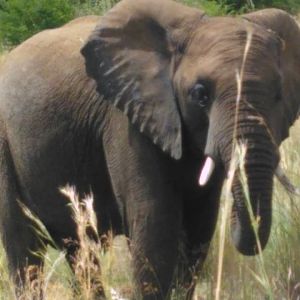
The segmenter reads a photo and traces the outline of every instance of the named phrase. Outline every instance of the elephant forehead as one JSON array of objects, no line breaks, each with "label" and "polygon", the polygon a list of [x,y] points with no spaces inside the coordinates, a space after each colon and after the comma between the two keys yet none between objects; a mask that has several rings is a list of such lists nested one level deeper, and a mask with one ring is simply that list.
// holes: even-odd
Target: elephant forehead
[{"label": "elephant forehead", "polygon": [[191,83],[201,77],[215,79],[227,77],[228,79],[236,77],[236,70],[241,68],[243,62],[246,46],[248,41],[248,51],[247,55],[246,68],[251,74],[265,77],[265,72],[273,73],[277,73],[279,62],[278,56],[279,46],[278,41],[273,34],[264,30],[258,26],[250,24],[240,19],[232,18],[215,18],[215,23],[213,20],[207,21],[195,31],[186,49],[186,52],[182,60],[181,69],[181,77],[186,83]]},{"label": "elephant forehead", "polygon": [[221,54],[223,56],[227,53],[232,57],[239,57],[243,55],[244,49],[250,38],[251,40],[251,45],[255,47],[259,47],[262,52],[268,50],[278,43],[277,39],[275,35],[259,26],[256,25],[239,18],[227,17],[216,17],[207,20],[197,27],[188,45],[187,50],[190,56],[198,56],[210,54],[213,55]]}]

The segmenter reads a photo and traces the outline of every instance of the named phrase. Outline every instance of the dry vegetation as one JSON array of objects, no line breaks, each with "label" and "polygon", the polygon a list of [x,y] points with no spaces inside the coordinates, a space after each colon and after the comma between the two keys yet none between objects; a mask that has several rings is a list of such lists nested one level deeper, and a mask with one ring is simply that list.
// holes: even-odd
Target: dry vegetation
[{"label": "dry vegetation", "polygon": [[[251,300],[276,299],[297,300],[300,295],[300,255],[299,251],[300,245],[300,198],[291,198],[276,180],[274,195],[273,223],[270,241],[262,256],[250,257],[245,257],[239,254],[231,244],[227,224],[223,260],[222,282],[220,292],[219,299],[238,300]],[[78,222],[83,244],[83,251],[80,255],[81,259],[76,268],[80,287],[81,299],[88,299],[92,291],[87,279],[93,270],[89,260],[90,250],[101,260],[102,272],[102,279],[108,295],[113,299],[129,299],[132,292],[130,257],[124,237],[117,237],[106,254],[98,247],[84,236],[82,229],[93,224],[90,218],[91,214],[86,215],[85,210],[81,210],[77,203],[72,200],[75,218]],[[69,267],[65,262],[63,254],[50,248],[46,257],[46,269],[43,279],[45,286],[45,293],[46,299],[61,299],[70,300],[75,298],[71,288],[74,284],[74,279]],[[220,236],[222,232],[221,222],[224,215],[229,215],[225,204],[232,201],[224,193],[217,231],[213,240],[209,255],[197,287],[198,299],[216,299],[217,278],[219,267],[219,256]],[[282,163],[287,173],[294,182],[300,185],[300,175],[299,171],[300,159],[300,142],[298,138],[300,131],[300,121],[291,129],[291,137],[281,146]],[[13,299],[12,286],[8,278],[5,255],[1,249],[0,254],[0,299]],[[34,290],[27,288],[25,299],[31,299]],[[173,294],[173,300],[183,299],[176,290]],[[82,265],[89,266],[86,271],[81,270]],[[74,196],[71,192],[71,200]]]}]

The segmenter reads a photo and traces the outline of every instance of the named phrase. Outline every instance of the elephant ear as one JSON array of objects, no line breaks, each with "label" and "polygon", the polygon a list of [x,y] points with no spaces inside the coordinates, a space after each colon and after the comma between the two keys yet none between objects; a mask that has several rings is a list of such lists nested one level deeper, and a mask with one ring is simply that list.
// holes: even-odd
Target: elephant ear
[{"label": "elephant ear", "polygon": [[85,58],[87,74],[96,80],[98,92],[103,95],[105,100],[110,102],[125,113],[131,122],[135,125],[156,144],[160,146],[163,151],[168,152],[174,159],[179,159],[182,154],[181,122],[172,85],[172,77],[175,53],[182,48],[194,26],[198,24],[204,14],[199,10],[187,7],[175,2],[167,0],[124,0],[119,3],[104,16],[103,16],[81,51]]},{"label": "elephant ear", "polygon": [[282,75],[282,94],[283,108],[279,111],[280,116],[283,120],[283,126],[281,134],[281,141],[288,136],[288,129],[293,123],[299,115],[300,97],[300,30],[298,25],[294,19],[287,12],[277,9],[265,9],[257,12],[244,15],[243,18],[251,22],[262,26],[266,29],[275,33],[280,39],[282,43],[280,62]]}]

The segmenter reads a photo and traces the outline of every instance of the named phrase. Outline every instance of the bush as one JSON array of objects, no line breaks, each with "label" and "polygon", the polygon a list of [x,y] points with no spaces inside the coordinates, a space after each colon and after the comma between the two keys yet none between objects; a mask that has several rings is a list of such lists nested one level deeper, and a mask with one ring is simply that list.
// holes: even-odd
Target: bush
[{"label": "bush", "polygon": [[62,25],[74,17],[74,9],[71,2],[68,0],[23,0],[0,0],[0,39],[4,44],[11,45],[16,45],[34,34],[44,29],[56,27]]},{"label": "bush", "polygon": [[279,8],[287,11],[291,13],[295,14],[299,13],[300,9],[300,4],[299,0],[266,0],[260,1],[256,0],[254,1],[256,9],[257,8],[272,7],[274,7]]},{"label": "bush", "polygon": [[102,14],[116,4],[120,0],[74,0],[76,1],[75,8],[75,15],[76,17],[86,15],[92,15],[90,14],[100,15]]},{"label": "bush", "polygon": [[76,17],[91,14],[100,14],[112,7],[119,0],[36,0],[0,0],[0,45],[11,46],[16,45],[38,32],[45,29],[58,27]]},{"label": "bush", "polygon": [[183,3],[194,6],[199,7],[206,11],[210,15],[218,15],[233,14],[244,13],[258,9],[272,7],[283,9],[291,13],[295,13],[299,12],[300,8],[300,0],[182,0]]},{"label": "bush", "polygon": [[[52,28],[57,27],[67,22],[75,17],[90,14],[101,14],[120,0],[26,0],[0,0],[0,48],[16,45],[38,32],[47,28]],[[283,9],[293,13],[299,12],[300,8],[300,0],[176,0],[192,6],[198,7],[204,10],[210,15],[220,15],[242,13],[256,9],[267,7],[275,7]]]},{"label": "bush", "polygon": [[206,0],[183,0],[179,1],[187,5],[197,7],[203,10],[209,15],[214,16],[223,15],[227,14],[227,6],[225,5],[221,5],[218,1],[210,0],[212,1]]},{"label": "bush", "polygon": [[292,13],[296,12],[300,9],[300,5],[298,0],[237,0],[239,1],[231,0],[218,0],[218,2],[222,5],[226,5],[228,9],[232,11],[233,12],[249,11],[250,10],[269,7],[274,7],[278,8],[283,9]]}]

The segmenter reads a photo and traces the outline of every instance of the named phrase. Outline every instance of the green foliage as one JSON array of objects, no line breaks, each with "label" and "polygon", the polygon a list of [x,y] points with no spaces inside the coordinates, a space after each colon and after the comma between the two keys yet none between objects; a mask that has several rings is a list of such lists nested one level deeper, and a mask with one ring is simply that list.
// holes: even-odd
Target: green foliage
[{"label": "green foliage", "polygon": [[58,27],[76,17],[86,15],[95,14],[100,15],[119,1],[117,0],[36,0],[0,0],[0,48],[2,44],[10,46],[16,45],[38,32],[45,29]]},{"label": "green foliage", "polygon": [[287,11],[291,13],[295,14],[299,13],[300,9],[300,1],[298,0],[267,0],[259,1],[255,0],[254,3],[256,8],[273,7],[279,8]]},{"label": "green foliage", "polygon": [[43,29],[56,27],[63,24],[72,18],[74,14],[74,9],[70,1],[66,0],[21,0],[0,0],[0,39],[6,44],[11,45],[15,45]]},{"label": "green foliage", "polygon": [[182,0],[181,2],[192,6],[199,7],[206,11],[208,15],[216,15],[235,14],[248,12],[254,10],[263,8],[272,7],[283,9],[291,13],[295,13],[299,12],[300,8],[300,0]]},{"label": "green foliage", "polygon": [[[106,11],[120,0],[27,0],[0,0],[0,48],[6,48],[3,46],[11,46],[16,45],[38,32],[45,29],[57,27],[78,16],[93,14],[99,15]],[[267,7],[276,7],[295,13],[300,11],[300,0],[176,0],[191,6],[200,8],[206,11],[209,16],[243,13],[255,9]]]},{"label": "green foliage", "polygon": [[199,8],[205,11],[208,15],[215,16],[220,15],[224,15],[228,13],[228,10],[226,5],[222,5],[215,0],[183,0],[179,1],[187,5]]},{"label": "green foliage", "polygon": [[100,15],[102,14],[116,4],[120,0],[75,0],[75,17],[87,15]]}]

